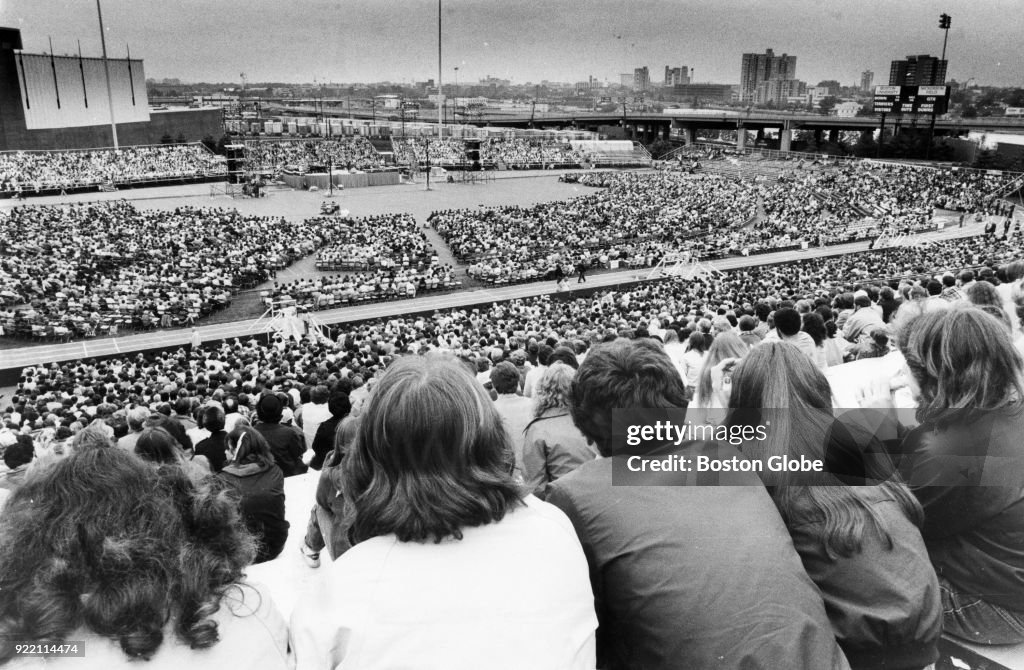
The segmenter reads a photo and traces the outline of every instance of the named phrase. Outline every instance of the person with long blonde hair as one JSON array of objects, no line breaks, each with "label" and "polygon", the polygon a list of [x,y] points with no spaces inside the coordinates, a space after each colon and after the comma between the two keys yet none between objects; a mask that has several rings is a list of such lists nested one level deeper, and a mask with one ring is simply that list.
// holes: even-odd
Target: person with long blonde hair
[{"label": "person with long blonde hair", "polygon": [[583,463],[597,457],[597,452],[574,425],[569,408],[572,386],[575,370],[560,361],[549,367],[539,381],[534,392],[534,417],[525,430],[524,453],[524,482],[528,490],[542,498],[547,485],[572,471]]}]

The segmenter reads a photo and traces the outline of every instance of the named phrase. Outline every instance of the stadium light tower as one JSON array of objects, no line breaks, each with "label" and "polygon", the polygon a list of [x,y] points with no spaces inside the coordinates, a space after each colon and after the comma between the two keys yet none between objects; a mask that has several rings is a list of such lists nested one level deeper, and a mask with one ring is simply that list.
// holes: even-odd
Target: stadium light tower
[{"label": "stadium light tower", "polygon": [[443,128],[444,100],[442,85],[442,0],[438,0],[438,79],[437,83],[438,97],[438,139],[440,140],[443,135]]},{"label": "stadium light tower", "polygon": [[[940,59],[940,63],[944,62],[946,58],[946,50],[948,39],[948,33],[951,26],[951,16],[945,13],[941,13],[939,21],[939,25],[940,29],[944,30],[944,38],[941,58]],[[935,80],[935,72],[933,69],[932,85],[936,84]],[[940,84],[944,84],[944,82],[939,82]]]},{"label": "stadium light tower", "polygon": [[106,76],[106,85],[114,150],[118,150],[119,146],[112,95],[111,81],[105,41],[105,33],[102,16],[100,0],[96,0],[97,11],[99,22],[101,42],[102,57]]}]

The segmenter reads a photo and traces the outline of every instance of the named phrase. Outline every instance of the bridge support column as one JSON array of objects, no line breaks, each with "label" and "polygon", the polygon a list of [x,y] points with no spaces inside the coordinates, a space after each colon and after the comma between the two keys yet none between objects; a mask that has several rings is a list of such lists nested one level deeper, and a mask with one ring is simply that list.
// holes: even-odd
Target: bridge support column
[{"label": "bridge support column", "polygon": [[816,129],[813,136],[815,143],[820,145],[823,139],[823,129]]},{"label": "bridge support column", "polygon": [[764,137],[765,133],[764,128],[760,128],[757,130],[755,144],[759,144],[764,142]]},{"label": "bridge support column", "polygon": [[837,143],[839,140],[839,130],[834,128],[829,131],[829,143]]},{"label": "bridge support column", "polygon": [[695,142],[695,131],[694,127],[690,126],[685,126],[682,128],[682,132],[684,143],[687,146],[693,145]]},{"label": "bridge support column", "polygon": [[789,128],[780,129],[780,151],[785,152],[791,151],[792,132]]},{"label": "bridge support column", "polygon": [[742,126],[737,126],[737,137],[736,146],[737,150],[741,151],[745,149],[746,141],[746,129]]}]

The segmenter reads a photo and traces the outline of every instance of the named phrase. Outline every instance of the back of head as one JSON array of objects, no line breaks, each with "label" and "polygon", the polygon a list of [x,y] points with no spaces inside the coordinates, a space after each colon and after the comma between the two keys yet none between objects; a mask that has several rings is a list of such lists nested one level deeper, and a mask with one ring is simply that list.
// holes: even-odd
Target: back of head
[{"label": "back of head", "polygon": [[174,402],[173,408],[175,415],[184,416],[191,414],[192,404],[191,399],[186,397],[179,397]]},{"label": "back of head", "polygon": [[34,446],[30,437],[27,442],[19,440],[4,449],[3,456],[3,460],[5,465],[12,470],[16,468],[31,462],[34,456]]},{"label": "back of head", "polygon": [[180,462],[182,455],[181,449],[177,441],[172,435],[162,428],[146,428],[140,434],[134,449],[135,453],[144,460],[155,463],[170,464],[175,464]]},{"label": "back of head", "polygon": [[75,451],[97,448],[105,448],[114,446],[110,436],[99,426],[90,425],[77,433],[72,440],[72,446]]},{"label": "back of head", "polygon": [[562,362],[554,362],[544,373],[534,389],[534,410],[535,416],[539,416],[548,410],[558,408],[565,408],[569,407],[573,381],[575,374],[575,370]]},{"label": "back of head", "polygon": [[148,408],[141,406],[135,406],[127,412],[127,421],[129,429],[133,431],[141,431],[146,420],[149,416],[151,412]]},{"label": "back of head", "polygon": [[216,405],[209,405],[203,410],[202,417],[202,427],[214,434],[215,433],[224,430],[226,423],[226,416],[224,410],[220,407]]},{"label": "back of head", "polygon": [[774,324],[780,335],[787,337],[795,336],[800,330],[802,323],[801,316],[795,309],[789,308],[782,308],[774,312],[773,317]]},{"label": "back of head", "polygon": [[232,463],[236,465],[245,465],[256,464],[268,467],[276,464],[269,445],[263,436],[253,427],[247,425],[237,424],[228,435],[228,446],[233,454]]},{"label": "back of head", "polygon": [[554,350],[549,359],[549,365],[552,365],[557,362],[563,363],[575,370],[580,366],[574,350],[568,347],[559,346]]},{"label": "back of head", "polygon": [[257,416],[261,422],[271,424],[279,423],[282,419],[284,406],[280,399],[273,393],[266,393],[260,397],[257,406]]},{"label": "back of head", "polygon": [[1003,303],[999,294],[993,285],[987,282],[976,282],[968,287],[965,292],[966,297],[971,304],[978,305],[989,305],[1001,307]]},{"label": "back of head", "polygon": [[351,401],[349,395],[345,393],[336,392],[329,397],[327,403],[330,414],[335,417],[346,417],[351,411]]},{"label": "back of head", "polygon": [[1024,362],[1012,341],[1010,332],[998,319],[974,306],[959,305],[949,311],[925,313],[910,322],[898,339],[908,367],[919,388],[920,398],[918,417],[921,421],[969,421],[983,412],[1019,403],[1024,399]]},{"label": "back of head", "polygon": [[360,418],[357,439],[343,463],[346,497],[351,501],[357,514],[352,533],[359,540],[394,533],[400,541],[439,541],[447,537],[462,538],[462,529],[499,521],[521,499],[511,476],[514,458],[508,434],[488,394],[463,365],[444,355],[403,357],[390,366],[378,384]]},{"label": "back of head", "polygon": [[323,404],[327,402],[329,398],[329,391],[326,385],[316,385],[310,393],[310,401],[315,404]]},{"label": "back of head", "polygon": [[155,467],[120,449],[82,449],[38,472],[8,499],[0,523],[0,588],[6,595],[0,601],[0,664],[13,657],[15,640],[38,638],[43,625],[48,636],[65,640],[82,625],[100,636],[116,639],[129,659],[148,659],[161,647],[165,632],[174,631],[187,648],[205,649],[219,642],[217,623],[210,618],[228,587],[241,581],[256,552],[254,542],[246,531],[233,500],[207,487],[196,488],[179,467]]},{"label": "back of head", "polygon": [[1014,282],[1024,277],[1024,260],[1017,260],[1007,264],[1005,271],[1008,282]]},{"label": "back of head", "polygon": [[604,456],[610,455],[612,434],[612,410],[618,408],[624,409],[643,408],[686,408],[685,388],[677,370],[661,345],[650,339],[632,340],[618,339],[593,348],[577,372],[573,383],[571,412],[575,423],[585,437],[593,441]]},{"label": "back of head", "polygon": [[496,392],[500,394],[507,394],[514,393],[518,390],[520,382],[520,376],[516,366],[507,361],[503,361],[495,366],[490,373],[490,378]]}]

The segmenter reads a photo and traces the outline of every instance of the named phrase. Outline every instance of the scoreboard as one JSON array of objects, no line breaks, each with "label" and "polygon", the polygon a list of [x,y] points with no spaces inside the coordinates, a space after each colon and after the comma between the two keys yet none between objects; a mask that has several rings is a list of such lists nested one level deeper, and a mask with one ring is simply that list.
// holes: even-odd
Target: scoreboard
[{"label": "scoreboard", "polygon": [[874,113],[889,114],[919,113],[924,114],[945,114],[948,108],[949,94],[949,88],[945,86],[877,86],[874,91],[873,108]]}]

